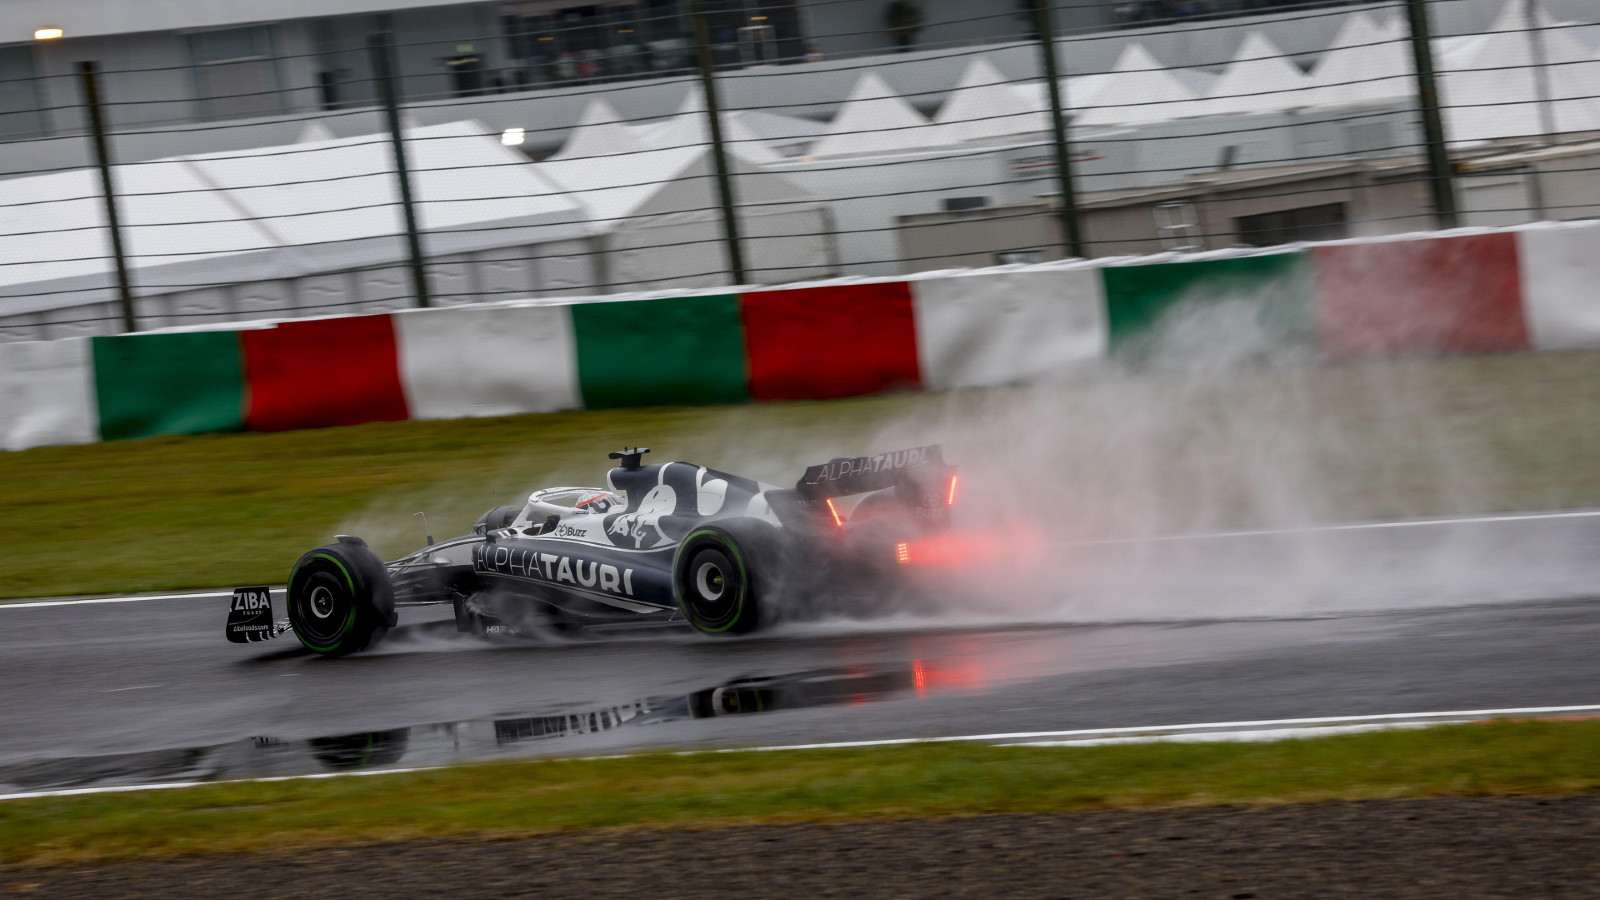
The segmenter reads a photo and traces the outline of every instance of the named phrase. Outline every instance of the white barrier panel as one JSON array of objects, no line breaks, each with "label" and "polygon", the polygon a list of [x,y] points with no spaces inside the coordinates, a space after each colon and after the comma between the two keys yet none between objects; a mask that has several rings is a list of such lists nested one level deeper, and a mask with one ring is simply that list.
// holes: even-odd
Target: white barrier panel
[{"label": "white barrier panel", "polygon": [[1537,227],[1520,230],[1517,235],[1524,307],[1534,350],[1560,350],[1600,347],[1600,221],[1569,225]]},{"label": "white barrier panel", "polygon": [[73,338],[53,341],[0,344],[0,446],[7,450],[20,450],[38,446],[91,443],[99,440],[97,406],[93,382],[90,338]]},{"label": "white barrier panel", "polygon": [[1098,269],[1088,266],[953,275],[912,281],[919,360],[924,387],[932,390],[1001,385],[1049,378],[1104,357],[1107,344],[1107,323],[1103,283]]},{"label": "white barrier panel", "polygon": [[581,408],[581,399],[577,388],[575,342],[566,306],[480,308],[464,307],[430,310],[409,310],[394,314],[401,379],[412,418],[431,419],[509,415]]}]

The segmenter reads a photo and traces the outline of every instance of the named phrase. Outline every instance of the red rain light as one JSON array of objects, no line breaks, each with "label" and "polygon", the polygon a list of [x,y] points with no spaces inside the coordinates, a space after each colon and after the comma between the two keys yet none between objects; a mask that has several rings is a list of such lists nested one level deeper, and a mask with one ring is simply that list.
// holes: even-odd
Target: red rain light
[{"label": "red rain light", "polygon": [[910,553],[908,543],[904,542],[899,542],[896,546],[897,561],[903,564],[910,562]]},{"label": "red rain light", "polygon": [[837,527],[842,527],[843,521],[831,498],[826,498],[825,502]]},{"label": "red rain light", "polygon": [[914,687],[919,694],[925,692],[927,684],[926,674],[922,660],[918,659],[913,661],[913,673]]},{"label": "red rain light", "polygon": [[953,474],[950,479],[947,497],[947,506],[953,506],[956,494],[957,486],[957,476]]}]

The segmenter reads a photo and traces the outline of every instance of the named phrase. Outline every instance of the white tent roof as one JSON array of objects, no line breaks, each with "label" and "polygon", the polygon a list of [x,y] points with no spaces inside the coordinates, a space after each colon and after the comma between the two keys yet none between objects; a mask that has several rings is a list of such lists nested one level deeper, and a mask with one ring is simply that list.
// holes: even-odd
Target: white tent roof
[{"label": "white tent roof", "polygon": [[936,143],[951,144],[1050,131],[1051,127],[1047,113],[1016,88],[984,57],[976,57],[968,63],[956,87],[946,98],[934,120],[939,127]]},{"label": "white tent roof", "polygon": [[1182,68],[1180,69],[1172,70],[1175,77],[1182,81],[1190,90],[1200,97],[1208,96],[1221,76],[1217,73],[1195,68]]},{"label": "white tent roof", "polygon": [[1281,110],[1305,105],[1304,89],[1310,81],[1269,39],[1259,32],[1251,31],[1202,104],[1196,104],[1195,114],[1243,114]]},{"label": "white tent roof", "polygon": [[627,225],[626,220],[658,193],[673,183],[684,170],[708,152],[708,148],[701,146],[638,150],[622,155],[608,155],[589,157],[553,157],[538,164],[541,173],[566,189],[584,206],[598,231],[607,231]]},{"label": "white tent roof", "polygon": [[[1100,92],[1111,80],[1113,73],[1103,72],[1076,76],[1068,76],[1060,79],[1064,103],[1070,116],[1074,111],[1095,105]],[[1045,81],[1039,80],[1015,85],[1014,89],[1033,107],[1047,113],[1049,106],[1048,88]]]},{"label": "white tent roof", "polygon": [[[403,258],[402,221],[388,135],[378,134],[117,165],[114,173],[131,264],[143,272],[160,267],[167,271],[134,279],[146,290],[170,283],[234,282],[305,275]],[[478,122],[453,122],[405,132],[426,251],[433,255],[578,237],[586,232],[582,207]],[[57,200],[31,207],[27,223],[0,225],[0,262],[28,262],[0,267],[0,284],[39,285],[40,296],[29,301],[37,309],[103,301],[93,290],[45,296],[47,281],[104,289],[112,268],[97,175],[90,168],[6,181],[7,198]],[[28,236],[19,232],[83,227],[80,231]],[[78,262],[49,262],[67,257],[99,257]],[[15,302],[5,302],[0,310],[15,311]]]},{"label": "white tent roof", "polygon": [[579,159],[643,152],[647,148],[635,135],[634,131],[622,122],[615,109],[605,99],[597,97],[586,106],[578,124],[571,132],[561,150],[550,159]]},{"label": "white tent roof", "polygon": [[[228,192],[229,199],[287,246],[392,236],[404,228],[390,148],[385,135],[370,135],[294,145],[292,154],[273,147],[187,157],[208,182]],[[475,122],[455,122],[409,130],[405,135],[420,228],[433,233],[491,221],[553,216],[570,220],[581,214],[577,204],[538,172],[521,153],[505,146],[485,126]]]},{"label": "white tent roof", "polygon": [[1164,120],[1192,114],[1196,95],[1185,83],[1164,67],[1139,43],[1128,45],[1121,54],[1110,78],[1099,91],[1092,107],[1085,110],[1076,122],[1082,125],[1133,124]]},{"label": "white tent roof", "polygon": [[810,155],[817,157],[851,156],[923,148],[931,142],[930,122],[891,89],[881,77],[869,71],[859,78],[844,104],[824,131],[822,138],[810,149]]},{"label": "white tent roof", "polygon": [[1347,18],[1331,46],[1320,58],[1310,77],[1312,89],[1307,95],[1307,105],[1331,106],[1405,99],[1414,94],[1412,61],[1400,18],[1394,17],[1381,27],[1364,12],[1355,12]]},{"label": "white tent roof", "polygon": [[[668,147],[627,154],[584,158],[551,158],[537,165],[542,174],[565,189],[587,210],[593,233],[606,233],[629,227],[643,217],[684,212],[701,219],[716,216],[717,197],[709,146],[703,145]],[[730,155],[729,165],[736,197],[741,208],[806,199],[810,196],[783,176],[762,171],[744,157]]]},{"label": "white tent roof", "polygon": [[[125,247],[133,267],[144,268],[231,254],[267,250],[277,245],[269,234],[242,217],[183,160],[159,160],[114,167],[114,182],[117,186]],[[113,267],[110,239],[98,172],[87,168],[4,181],[6,203],[32,203],[25,216],[0,217],[0,285],[17,285],[110,273]],[[58,305],[73,305],[71,295],[63,295]],[[10,304],[0,301],[0,310],[9,311]]]},{"label": "white tent roof", "polygon": [[1543,133],[1532,42],[1534,35],[1542,42],[1549,86],[1550,107],[1556,132],[1600,130],[1600,74],[1600,65],[1571,30],[1560,28],[1542,7],[1536,7],[1537,32],[1529,33],[1522,0],[1508,0],[1487,33],[1458,49],[1441,78],[1447,134],[1453,142],[1476,142],[1499,138],[1531,136]]},{"label": "white tent roof", "polygon": [[[643,144],[660,149],[694,146],[708,144],[710,140],[704,93],[698,85],[692,85],[673,118],[632,129]],[[730,151],[752,162],[766,164],[783,160],[783,156],[772,149],[746,124],[742,113],[725,111],[721,113],[722,136]]]}]

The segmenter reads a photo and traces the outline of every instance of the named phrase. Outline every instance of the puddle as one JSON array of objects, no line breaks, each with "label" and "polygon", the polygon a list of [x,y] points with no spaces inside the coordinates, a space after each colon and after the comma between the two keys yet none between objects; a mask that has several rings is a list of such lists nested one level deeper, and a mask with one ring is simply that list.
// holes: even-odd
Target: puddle
[{"label": "puddle", "polygon": [[556,741],[580,747],[582,736],[669,722],[760,714],[817,707],[857,705],[959,689],[966,685],[959,669],[947,673],[937,662],[918,660],[906,663],[816,669],[785,675],[741,678],[685,694],[650,697],[623,704],[534,715],[430,724],[301,740],[288,740],[265,736],[205,747],[100,756],[52,759],[0,766],[0,793],[331,773],[488,760],[525,755]]}]

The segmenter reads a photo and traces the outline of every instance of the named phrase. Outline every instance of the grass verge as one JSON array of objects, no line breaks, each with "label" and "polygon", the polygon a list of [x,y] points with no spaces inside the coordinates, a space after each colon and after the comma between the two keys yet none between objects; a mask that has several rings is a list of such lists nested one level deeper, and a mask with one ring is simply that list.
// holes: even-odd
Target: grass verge
[{"label": "grass verge", "polygon": [[592,828],[668,828],[1217,804],[1268,804],[1330,800],[1585,793],[1600,790],[1600,721],[1489,723],[1252,744],[1161,744],[1062,749],[940,744],[871,749],[644,756],[622,759],[514,762],[335,780],[218,785],[191,789],[0,802],[0,865],[30,867],[219,853],[264,852],[426,838],[495,839]]}]

